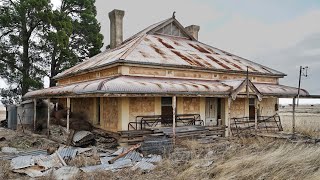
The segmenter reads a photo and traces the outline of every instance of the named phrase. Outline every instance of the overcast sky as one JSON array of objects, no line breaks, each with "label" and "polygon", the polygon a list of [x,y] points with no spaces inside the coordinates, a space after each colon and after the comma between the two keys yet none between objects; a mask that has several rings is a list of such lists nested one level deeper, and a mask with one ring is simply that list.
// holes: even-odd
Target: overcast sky
[{"label": "overcast sky", "polygon": [[[105,45],[109,44],[109,23],[108,12],[114,9],[118,9],[125,10],[124,25],[124,39],[134,34],[148,26],[172,16],[173,11],[176,11],[176,19],[181,22],[183,26],[195,24],[200,26],[199,41],[230,52],[242,57],[249,59],[275,69],[287,74],[288,76],[281,80],[281,84],[293,86],[297,86],[299,69],[299,65],[309,66],[309,74],[308,78],[303,78],[302,87],[306,89],[312,94],[320,94],[320,86],[317,82],[317,78],[320,78],[320,0],[310,0],[306,1],[300,0],[240,0],[236,1],[214,0],[163,0],[159,1],[143,0],[96,0],[96,4],[98,15],[98,19],[101,24]],[[55,5],[59,4],[59,0],[52,0]],[[0,81],[0,86],[4,87],[4,83]]]}]

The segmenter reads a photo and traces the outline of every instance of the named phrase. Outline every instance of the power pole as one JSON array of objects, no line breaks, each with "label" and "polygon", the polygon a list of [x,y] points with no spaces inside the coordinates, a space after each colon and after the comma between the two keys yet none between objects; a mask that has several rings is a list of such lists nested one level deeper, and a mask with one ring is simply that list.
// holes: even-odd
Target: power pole
[{"label": "power pole", "polygon": [[301,65],[300,67],[299,76],[298,91],[297,100],[297,104],[295,105],[299,106],[300,88],[301,90],[301,78],[302,76],[306,77],[308,76],[307,72],[308,68],[308,66],[302,67]]}]

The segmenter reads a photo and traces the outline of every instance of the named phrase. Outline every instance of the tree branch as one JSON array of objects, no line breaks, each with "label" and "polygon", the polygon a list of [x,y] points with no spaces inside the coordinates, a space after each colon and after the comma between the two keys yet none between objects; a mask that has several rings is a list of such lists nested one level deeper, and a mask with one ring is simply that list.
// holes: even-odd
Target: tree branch
[{"label": "tree branch", "polygon": [[0,36],[0,40],[1,39],[5,36],[14,31],[14,29],[12,29],[4,33]]},{"label": "tree branch", "polygon": [[22,69],[15,64],[14,64],[9,61],[4,59],[5,58],[0,58],[0,61],[4,62],[5,64],[11,66],[9,65],[13,66],[13,67],[21,72],[22,72]]}]

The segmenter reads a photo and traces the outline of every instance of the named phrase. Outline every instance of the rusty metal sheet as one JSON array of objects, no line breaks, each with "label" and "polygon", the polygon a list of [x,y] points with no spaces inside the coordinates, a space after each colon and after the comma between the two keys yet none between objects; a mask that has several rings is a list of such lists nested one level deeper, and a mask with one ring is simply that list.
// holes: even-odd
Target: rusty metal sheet
[{"label": "rusty metal sheet", "polygon": [[[55,97],[63,95],[72,95],[95,94],[99,93],[102,94],[174,94],[201,95],[228,95],[244,81],[243,79],[235,80],[202,80],[188,79],[166,78],[147,77],[127,76],[119,76],[115,78],[108,78],[63,86],[59,86],[30,92],[25,95],[25,98],[30,98],[40,96]],[[262,94],[263,95],[282,95],[293,96],[297,94],[297,88],[282,85],[259,83],[253,83]],[[302,90],[301,95],[308,95],[308,91]]]},{"label": "rusty metal sheet", "polygon": [[131,169],[131,170],[135,170],[139,169],[143,171],[148,171],[153,170],[156,166],[151,163],[144,161],[143,161],[136,163]]},{"label": "rusty metal sheet", "polygon": [[105,93],[139,93],[158,93],[162,94],[166,93],[195,94],[197,95],[202,93],[209,94],[228,94],[231,88],[231,87],[225,84],[220,81],[214,80],[196,80],[186,79],[164,78],[144,77],[124,76],[120,76],[116,78],[109,78],[73,84],[72,85],[60,86],[29,92],[23,97],[30,98],[40,96],[55,96],[84,94]]},{"label": "rusty metal sheet", "polygon": [[[298,88],[281,85],[271,84],[258,83],[254,83],[254,84],[259,91],[260,92],[264,95],[273,95],[278,96],[276,95],[282,96],[280,95],[292,96],[296,96],[298,93]],[[302,89],[301,88],[300,95],[303,96],[308,96],[309,94],[306,90]]]},{"label": "rusty metal sheet", "polygon": [[58,74],[55,78],[60,78],[72,74],[93,69],[114,63],[120,60],[124,62],[135,62],[144,64],[147,63],[157,65],[161,64],[178,66],[188,66],[216,70],[239,71],[245,72],[248,66],[249,72],[273,75],[284,76],[285,74],[267,67],[232,54],[214,47],[205,44],[198,41],[186,38],[155,34],[152,30],[173,19],[170,18],[163,21],[152,25],[126,40],[118,47],[114,49],[110,49],[90,58],[79,64]]}]

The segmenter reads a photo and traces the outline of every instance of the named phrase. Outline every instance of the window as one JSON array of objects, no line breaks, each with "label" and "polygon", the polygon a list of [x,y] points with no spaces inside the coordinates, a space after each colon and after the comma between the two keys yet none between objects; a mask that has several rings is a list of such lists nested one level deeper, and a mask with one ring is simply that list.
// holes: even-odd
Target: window
[{"label": "window", "polygon": [[172,97],[162,97],[161,100],[161,114],[164,115],[173,115],[172,102]]},{"label": "window", "polygon": [[255,99],[254,98],[250,98],[249,101],[249,119],[255,119]]}]

